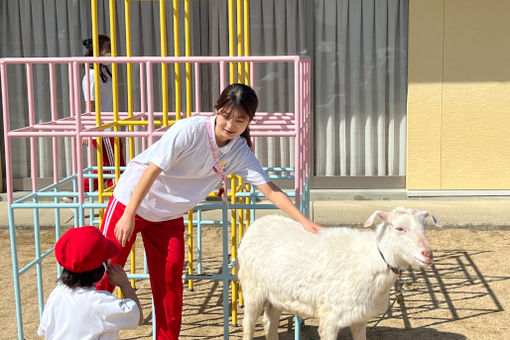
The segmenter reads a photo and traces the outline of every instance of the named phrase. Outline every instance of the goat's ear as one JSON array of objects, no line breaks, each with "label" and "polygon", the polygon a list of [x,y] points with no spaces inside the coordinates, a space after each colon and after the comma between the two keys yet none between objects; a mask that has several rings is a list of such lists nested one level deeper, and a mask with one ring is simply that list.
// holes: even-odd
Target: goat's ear
[{"label": "goat's ear", "polygon": [[434,215],[428,211],[421,211],[421,213],[425,218],[430,216],[432,219],[434,223],[437,227],[442,227],[442,225]]},{"label": "goat's ear", "polygon": [[377,210],[364,222],[364,226],[367,227],[368,227],[374,224],[374,220],[376,216],[380,218],[385,222],[388,222],[389,214],[389,213],[378,210]]}]

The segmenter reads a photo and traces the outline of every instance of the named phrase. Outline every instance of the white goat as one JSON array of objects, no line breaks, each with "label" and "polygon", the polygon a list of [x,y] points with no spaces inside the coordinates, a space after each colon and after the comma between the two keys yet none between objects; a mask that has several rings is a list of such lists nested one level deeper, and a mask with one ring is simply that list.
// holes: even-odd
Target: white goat
[{"label": "white goat", "polygon": [[367,227],[372,225],[376,216],[383,220],[375,232],[354,230],[350,228],[328,228],[315,235],[304,230],[300,224],[286,217],[274,215],[262,217],[254,222],[243,237],[239,250],[239,278],[244,296],[243,340],[252,340],[257,317],[265,305],[264,326],[267,339],[273,340],[278,339],[277,331],[280,315],[283,310],[305,317],[315,317],[319,319],[319,333],[322,340],[335,340],[341,327],[350,326],[354,340],[366,339],[367,320],[384,312],[389,303],[389,292],[402,270],[410,266],[430,266],[433,262],[433,255],[425,235],[426,217],[431,216],[437,226],[441,226],[434,216],[427,211],[399,207],[390,212],[375,211],[363,224]]}]

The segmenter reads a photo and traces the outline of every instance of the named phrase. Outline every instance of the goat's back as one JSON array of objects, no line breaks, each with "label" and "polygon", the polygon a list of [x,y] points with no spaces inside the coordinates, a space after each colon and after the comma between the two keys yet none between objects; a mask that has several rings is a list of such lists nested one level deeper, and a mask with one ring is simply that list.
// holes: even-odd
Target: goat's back
[{"label": "goat's back", "polygon": [[[371,261],[367,261],[367,256],[373,256],[375,245],[375,233],[370,231],[363,232],[347,228],[327,228],[318,234],[313,234],[307,231],[297,222],[289,218],[276,215],[269,215],[256,220],[248,229],[242,240],[239,250],[240,279],[248,275],[270,290],[285,290],[287,286],[296,285],[315,286],[317,290],[327,290],[331,288],[321,283],[324,279],[333,282],[344,281],[345,275],[353,275],[355,271],[370,271]],[[341,288],[337,285],[335,289]]]}]

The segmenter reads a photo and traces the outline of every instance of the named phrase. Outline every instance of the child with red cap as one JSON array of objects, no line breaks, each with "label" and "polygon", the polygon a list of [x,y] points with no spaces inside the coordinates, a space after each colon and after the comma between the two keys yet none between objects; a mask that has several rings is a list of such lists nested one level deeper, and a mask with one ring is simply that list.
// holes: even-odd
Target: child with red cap
[{"label": "child with red cap", "polygon": [[[51,293],[46,304],[37,334],[48,340],[53,339],[65,340],[78,339],[91,339],[106,340],[117,339],[118,331],[122,329],[135,329],[143,320],[142,310],[137,296],[130,284],[126,274],[121,266],[108,263],[109,259],[117,255],[121,251],[116,243],[105,238],[98,228],[91,226],[69,229],[57,242],[55,246],[55,255],[58,262],[63,268],[57,287]],[[109,291],[97,291],[94,286],[107,272],[110,283],[119,287],[126,299],[115,298]]]}]

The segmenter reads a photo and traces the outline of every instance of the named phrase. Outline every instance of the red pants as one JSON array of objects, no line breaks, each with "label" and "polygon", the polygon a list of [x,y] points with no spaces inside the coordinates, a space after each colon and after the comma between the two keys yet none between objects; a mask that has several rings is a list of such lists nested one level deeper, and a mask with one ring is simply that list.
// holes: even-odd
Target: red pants
[{"label": "red pants", "polygon": [[[115,166],[114,143],[114,138],[110,137],[108,138],[102,138],[102,147],[103,157],[102,166]],[[96,191],[98,187],[98,178],[89,179],[91,178],[84,178],[84,192],[90,192],[90,185],[91,179],[93,182],[93,186],[92,191]],[[120,159],[119,166],[125,166],[125,162],[123,152],[123,145],[122,141],[119,142],[120,148]],[[114,178],[109,178],[104,180],[106,187],[108,187],[114,184]],[[106,170],[102,172],[105,174],[113,174],[116,172],[113,170]],[[92,144],[95,149],[97,149],[97,143],[96,139],[92,139]],[[93,173],[97,175],[97,170],[94,170]]]},{"label": "red pants", "polygon": [[[152,289],[156,320],[156,339],[161,340],[178,340],[181,325],[182,303],[183,286],[182,277],[184,258],[184,227],[183,218],[159,222],[148,221],[136,215],[135,222],[135,227],[133,235],[119,255],[111,259],[112,263],[124,266],[128,255],[136,238],[136,233],[141,232],[144,244]],[[101,229],[106,237],[117,242],[114,233],[115,225],[122,215],[125,209],[124,205],[112,197],[108,203]],[[107,290],[112,292],[114,288],[108,281],[106,275],[96,286],[96,290]]]}]

